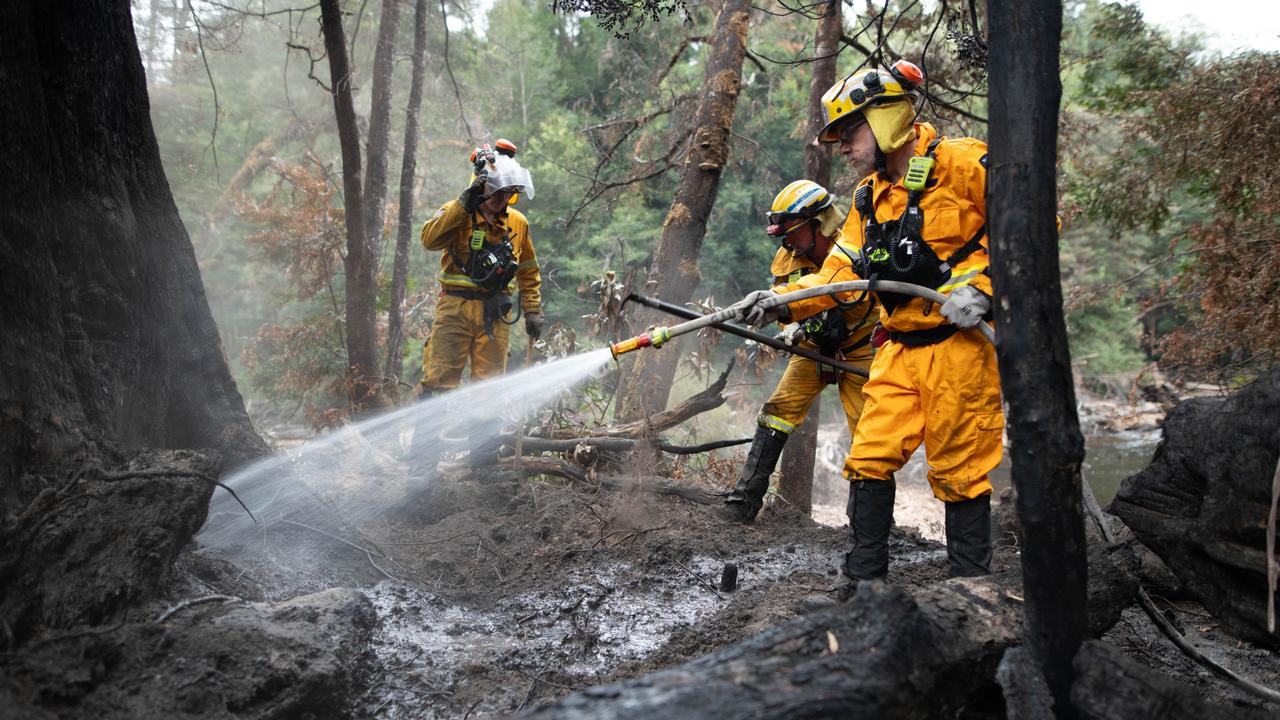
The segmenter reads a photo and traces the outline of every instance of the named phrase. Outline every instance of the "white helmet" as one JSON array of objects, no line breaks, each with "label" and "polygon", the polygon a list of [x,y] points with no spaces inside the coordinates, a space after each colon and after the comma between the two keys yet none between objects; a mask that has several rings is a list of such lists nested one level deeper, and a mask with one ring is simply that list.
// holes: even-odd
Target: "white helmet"
[{"label": "white helmet", "polygon": [[495,154],[492,160],[486,164],[487,176],[486,183],[489,193],[510,188],[529,198],[533,198],[535,194],[534,186],[529,171],[516,160],[503,154]]}]

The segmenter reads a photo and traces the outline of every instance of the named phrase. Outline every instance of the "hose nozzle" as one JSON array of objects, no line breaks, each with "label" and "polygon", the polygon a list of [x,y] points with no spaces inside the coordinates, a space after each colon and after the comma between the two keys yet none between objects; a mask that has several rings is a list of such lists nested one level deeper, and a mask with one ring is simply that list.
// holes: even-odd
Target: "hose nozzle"
[{"label": "hose nozzle", "polygon": [[670,339],[671,335],[669,329],[665,327],[658,327],[652,329],[648,332],[610,345],[610,350],[615,361],[621,355],[643,347],[650,347],[659,348]]}]

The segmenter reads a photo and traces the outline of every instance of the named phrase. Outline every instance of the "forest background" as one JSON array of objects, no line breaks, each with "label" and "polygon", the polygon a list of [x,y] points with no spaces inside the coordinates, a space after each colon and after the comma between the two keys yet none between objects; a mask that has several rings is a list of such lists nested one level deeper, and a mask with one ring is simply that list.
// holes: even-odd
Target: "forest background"
[{"label": "forest background", "polygon": [[[1195,35],[1172,37],[1146,23],[1133,5],[1067,2],[1062,51],[1063,103],[1060,142],[1061,267],[1072,353],[1079,379],[1100,384],[1155,368],[1188,380],[1232,381],[1271,361],[1280,342],[1280,236],[1280,142],[1280,60],[1275,53],[1209,54]],[[424,89],[412,187],[412,231],[403,341],[388,349],[402,143],[414,44],[414,2],[401,2],[391,88],[387,197],[378,252],[378,352],[398,358],[402,389],[415,384],[437,294],[438,254],[425,252],[415,237],[422,222],[468,184],[470,149],[503,136],[515,142],[534,177],[537,198],[520,200],[542,265],[544,306],[553,331],[539,345],[540,357],[593,347],[632,331],[609,316],[622,286],[641,290],[680,174],[702,85],[714,4],[655,3],[671,12],[656,22],[603,28],[593,16],[552,10],[543,0],[425,2]],[[134,23],[147,72],[153,122],[175,200],[195,246],[208,296],[235,377],[257,421],[333,425],[347,414],[342,161],[317,6],[302,0],[133,0]],[[710,309],[765,286],[775,246],[763,233],[763,217],[777,189],[804,174],[805,129],[816,13],[809,6],[767,2],[753,10],[729,157],[701,251],[699,305]],[[946,135],[985,137],[984,47],[974,41],[986,24],[978,5],[890,1],[846,4],[838,76],[874,60],[909,59],[925,68],[934,98],[920,114]],[[380,4],[362,0],[342,3],[363,147],[367,136]],[[695,383],[736,351],[744,358],[745,405],[755,405],[771,385],[770,354],[709,336],[684,356],[680,382]],[[847,206],[854,180],[836,160],[831,187]],[[523,332],[512,340],[513,365],[523,361]]]}]

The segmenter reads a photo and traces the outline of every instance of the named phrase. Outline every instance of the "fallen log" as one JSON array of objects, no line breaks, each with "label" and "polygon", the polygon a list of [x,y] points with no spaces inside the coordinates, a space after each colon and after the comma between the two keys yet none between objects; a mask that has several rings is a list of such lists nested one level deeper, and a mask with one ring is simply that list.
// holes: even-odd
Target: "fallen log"
[{"label": "fallen log", "polygon": [[1272,482],[1280,452],[1280,369],[1275,369],[1227,398],[1196,398],[1176,405],[1163,422],[1163,437],[1150,466],[1124,481],[1109,510],[1120,517],[1142,543],[1151,548],[1180,580],[1183,589],[1221,620],[1232,634],[1273,649],[1280,649],[1280,637],[1267,632],[1268,587],[1266,541]]},{"label": "fallen log", "polygon": [[[644,476],[637,480],[633,477],[602,476],[598,478],[599,485],[614,490],[634,489],[638,486],[644,491],[659,495],[664,495],[677,497],[700,504],[715,505],[722,502],[724,495],[711,490],[683,484],[660,476]],[[560,477],[573,481],[588,483],[592,482],[584,469],[573,463],[558,458],[542,457],[524,457],[521,461],[521,472],[527,474],[542,474]],[[497,467],[506,470],[514,470],[515,461],[512,457],[498,461]]]},{"label": "fallen log", "polygon": [[[983,578],[954,579],[910,594],[882,583],[863,583],[848,603],[805,615],[758,635],[681,666],[610,685],[591,688],[527,712],[524,717],[572,720],[580,718],[647,718],[662,719],[866,717],[921,718],[947,715],[993,686],[996,668],[1005,650],[1021,642],[1023,619],[1021,576],[1016,571]],[[1123,548],[1094,547],[1090,554],[1090,623],[1093,633],[1103,632],[1131,602],[1135,587],[1131,558]]]},{"label": "fallen log", "polygon": [[1081,647],[1074,660],[1075,679],[1070,697],[1080,717],[1097,720],[1258,720],[1276,717],[1275,713],[1260,709],[1212,703],[1205,700],[1201,690],[1161,674],[1125,657],[1118,651],[1098,641],[1087,641]]},{"label": "fallen log", "polygon": [[1032,654],[1024,646],[1009,648],[1004,654],[997,669],[997,680],[1001,686],[1006,708],[1006,720],[1055,720],[1053,709],[1054,699],[1044,678],[1042,670]]}]

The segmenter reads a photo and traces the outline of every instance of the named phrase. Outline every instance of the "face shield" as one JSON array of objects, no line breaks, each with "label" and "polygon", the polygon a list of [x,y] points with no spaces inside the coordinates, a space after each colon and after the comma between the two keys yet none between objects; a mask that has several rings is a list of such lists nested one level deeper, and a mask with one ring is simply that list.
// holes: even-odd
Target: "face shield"
[{"label": "face shield", "polygon": [[498,154],[488,166],[486,183],[487,191],[493,193],[501,190],[510,189],[526,197],[533,198],[535,193],[530,173],[513,158]]}]

